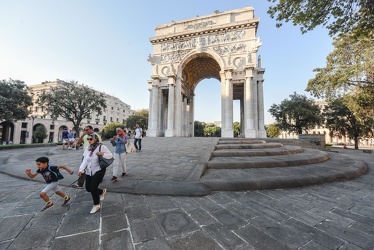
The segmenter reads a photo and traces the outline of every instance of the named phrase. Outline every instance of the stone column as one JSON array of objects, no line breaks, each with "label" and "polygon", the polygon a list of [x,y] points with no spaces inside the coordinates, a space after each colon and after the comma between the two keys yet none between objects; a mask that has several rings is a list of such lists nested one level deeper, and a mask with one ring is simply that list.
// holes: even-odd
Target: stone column
[{"label": "stone column", "polygon": [[255,137],[253,138],[257,138],[258,136],[258,96],[257,83],[257,79],[256,76],[252,82],[252,86],[253,94],[252,92],[253,102],[253,120],[255,133]]},{"label": "stone column", "polygon": [[253,92],[253,69],[247,69],[246,72],[245,84],[244,89],[244,114],[245,126],[244,131],[246,139],[247,138],[256,138],[256,132],[254,128],[254,113]]},{"label": "stone column", "polygon": [[246,137],[243,135],[245,135],[245,131],[244,126],[245,128],[244,123],[245,125],[244,118],[244,92],[242,97],[241,95],[240,102],[240,133],[238,137],[242,138]]},{"label": "stone column", "polygon": [[165,132],[165,137],[172,137],[175,135],[174,130],[174,108],[175,110],[174,104],[175,106],[174,100],[175,92],[174,90],[175,80],[174,76],[168,78],[168,88],[169,86],[168,95],[168,116],[167,129]]},{"label": "stone column", "polygon": [[184,137],[186,136],[187,126],[186,128],[187,124],[186,124],[187,122],[187,108],[186,110],[187,106],[187,97],[185,96],[183,96],[182,109],[182,132],[181,136]]},{"label": "stone column", "polygon": [[152,120],[148,134],[149,137],[157,137],[158,135],[158,127],[157,129],[158,121],[158,117],[159,97],[159,93],[158,95],[159,89],[159,80],[157,79],[153,79],[152,84],[152,109],[150,110],[151,114]]},{"label": "stone column", "polygon": [[225,115],[226,121],[225,125],[225,129],[222,133],[222,137],[231,138],[233,138],[233,127],[232,129],[233,123],[233,95],[232,76],[232,72],[230,71],[226,71],[226,100]]},{"label": "stone column", "polygon": [[264,107],[263,88],[263,84],[264,80],[259,80],[258,83],[258,138],[266,138],[266,131],[264,125]]},{"label": "stone column", "polygon": [[[151,128],[152,120],[152,80],[149,80],[148,82],[149,98],[149,105],[148,122],[148,126],[149,130]],[[148,136],[148,133],[147,134]]]},{"label": "stone column", "polygon": [[189,132],[188,136],[193,137],[194,137],[194,96],[191,96],[189,107],[190,107],[189,114],[190,112],[189,121]]},{"label": "stone column", "polygon": [[181,137],[182,135],[182,105],[181,86],[182,82],[180,77],[177,77],[176,81],[175,92],[175,136],[177,137]]},{"label": "stone column", "polygon": [[226,83],[225,76],[224,72],[220,72],[221,82],[221,134],[226,128],[226,115],[225,117],[226,111]]}]

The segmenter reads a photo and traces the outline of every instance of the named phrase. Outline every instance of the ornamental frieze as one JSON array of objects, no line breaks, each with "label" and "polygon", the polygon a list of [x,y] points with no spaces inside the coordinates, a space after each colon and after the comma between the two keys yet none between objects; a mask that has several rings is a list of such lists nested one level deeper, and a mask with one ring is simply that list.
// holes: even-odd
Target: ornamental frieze
[{"label": "ornamental frieze", "polygon": [[241,53],[246,52],[246,44],[242,43],[238,43],[240,44],[233,44],[222,46],[213,47],[213,50],[218,54],[222,56],[227,55],[238,53]]},{"label": "ornamental frieze", "polygon": [[205,36],[203,36],[184,41],[168,43],[165,43],[161,44],[161,52],[165,52],[179,50],[192,49],[196,47],[203,46],[207,46],[214,45],[231,42],[236,42],[245,39],[245,35],[246,31],[244,30],[237,30],[233,31],[229,31],[223,34],[217,34]]}]

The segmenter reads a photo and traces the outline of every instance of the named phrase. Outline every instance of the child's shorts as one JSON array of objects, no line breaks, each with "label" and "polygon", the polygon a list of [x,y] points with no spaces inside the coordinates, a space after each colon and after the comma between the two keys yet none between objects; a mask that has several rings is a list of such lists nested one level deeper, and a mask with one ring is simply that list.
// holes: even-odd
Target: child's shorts
[{"label": "child's shorts", "polygon": [[46,187],[42,190],[42,192],[47,193],[50,191],[57,192],[60,188],[58,184],[58,182],[50,182],[52,183],[48,183]]}]

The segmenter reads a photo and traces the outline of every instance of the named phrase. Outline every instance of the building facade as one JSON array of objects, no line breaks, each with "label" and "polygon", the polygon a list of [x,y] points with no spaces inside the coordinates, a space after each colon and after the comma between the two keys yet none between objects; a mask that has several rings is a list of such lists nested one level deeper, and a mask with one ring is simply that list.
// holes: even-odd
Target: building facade
[{"label": "building facade", "polygon": [[[61,117],[54,119],[49,115],[45,115],[45,107],[37,105],[37,101],[39,94],[52,88],[64,84],[65,81],[57,80],[52,82],[44,82],[40,84],[32,85],[28,86],[30,96],[33,98],[33,105],[28,119],[22,121],[12,122],[4,121],[0,123],[0,140],[1,142],[18,144],[38,142],[57,142],[62,140],[61,135],[64,128],[73,129],[73,123]],[[135,111],[131,109],[131,106],[125,103],[118,98],[114,96],[103,93],[105,97],[107,107],[100,116],[94,112],[91,115],[91,119],[87,119],[83,120],[80,126],[82,130],[87,125],[93,126],[95,132],[101,132],[106,124],[112,122],[118,122],[123,123],[127,118],[135,113]],[[33,140],[33,134],[38,126],[43,126],[46,128],[48,137],[42,141],[37,141]]]}]

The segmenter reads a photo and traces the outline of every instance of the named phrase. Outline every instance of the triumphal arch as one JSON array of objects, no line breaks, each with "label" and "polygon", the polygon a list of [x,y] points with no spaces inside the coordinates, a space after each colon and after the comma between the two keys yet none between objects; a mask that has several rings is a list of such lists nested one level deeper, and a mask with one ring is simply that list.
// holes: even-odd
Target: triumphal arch
[{"label": "triumphal arch", "polygon": [[247,138],[263,138],[267,136],[264,127],[263,76],[265,69],[261,67],[261,58],[256,54],[261,44],[261,39],[256,35],[260,18],[254,18],[254,9],[249,7],[223,12],[216,11],[212,14],[157,26],[155,30],[156,36],[150,39],[153,46],[153,54],[148,56],[148,60],[152,66],[151,78],[148,82],[150,92],[149,117],[147,136],[154,137],[189,137],[194,135],[194,91],[199,82],[207,78],[217,79],[221,84],[221,136],[229,138],[233,137],[233,100],[240,100],[240,110],[241,136]]}]

